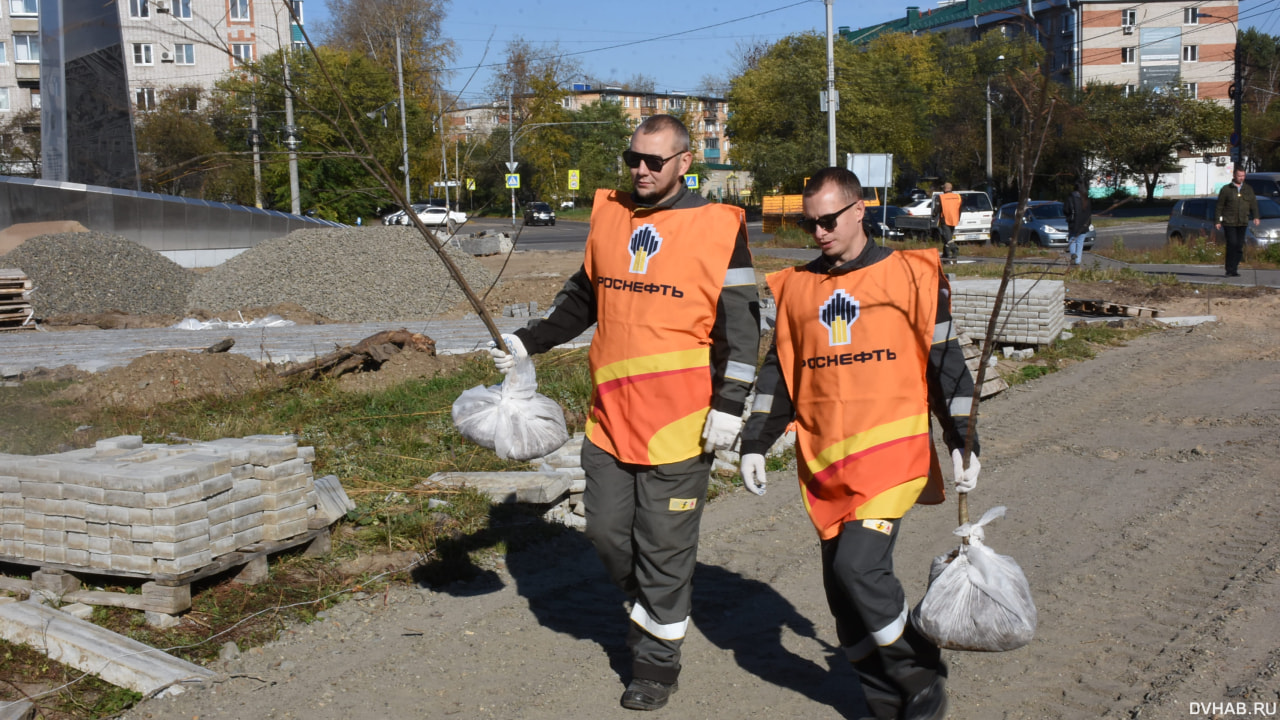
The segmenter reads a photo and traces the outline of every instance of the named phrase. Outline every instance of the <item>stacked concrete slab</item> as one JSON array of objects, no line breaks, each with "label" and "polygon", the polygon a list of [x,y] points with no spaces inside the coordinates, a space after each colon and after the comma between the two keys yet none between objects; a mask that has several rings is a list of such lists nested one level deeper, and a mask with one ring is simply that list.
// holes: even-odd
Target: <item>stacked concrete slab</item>
[{"label": "stacked concrete slab", "polygon": [[175,575],[202,568],[221,556],[254,543],[287,539],[305,532],[318,504],[310,462],[314,457],[313,447],[299,447],[291,436],[260,435],[181,445],[144,444],[139,436],[123,436],[100,441],[94,447],[52,455],[26,456],[0,454],[0,556],[45,565],[139,575]]},{"label": "stacked concrete slab", "polygon": [[[1025,278],[1013,278],[1007,287],[995,336],[997,342],[1042,345],[1054,342],[1065,326],[1064,314],[1065,289],[1063,281]],[[958,280],[951,283],[953,317],[961,330],[977,341],[984,341],[1000,282],[999,278],[998,279]]]}]

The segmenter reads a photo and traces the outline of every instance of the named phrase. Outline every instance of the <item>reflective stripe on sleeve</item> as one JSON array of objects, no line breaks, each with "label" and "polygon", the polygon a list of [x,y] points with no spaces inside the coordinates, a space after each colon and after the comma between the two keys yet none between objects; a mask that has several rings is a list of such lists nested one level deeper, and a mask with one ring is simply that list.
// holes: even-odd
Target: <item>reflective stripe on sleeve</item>
[{"label": "reflective stripe on sleeve", "polygon": [[659,623],[650,616],[644,607],[642,602],[637,601],[634,605],[630,616],[631,620],[651,635],[660,639],[672,641],[681,639],[685,636],[689,622],[688,618],[676,623],[666,624]]},{"label": "reflective stripe on sleeve", "polygon": [[728,361],[726,365],[726,377],[730,379],[737,380],[749,384],[755,381],[756,369],[754,365],[735,361]]},{"label": "reflective stripe on sleeve", "polygon": [[746,268],[732,268],[727,271],[724,282],[725,287],[735,286],[756,285],[755,273],[753,268],[748,267]]},{"label": "reflective stripe on sleeve", "polygon": [[762,413],[767,414],[771,412],[774,398],[773,395],[757,394],[752,402],[751,413]]},{"label": "reflective stripe on sleeve", "polygon": [[950,401],[949,406],[950,413],[953,417],[958,416],[967,416],[971,414],[972,410],[972,396],[956,396]]},{"label": "reflective stripe on sleeve", "polygon": [[877,644],[882,647],[890,645],[898,639],[903,633],[908,617],[909,611],[908,607],[904,604],[903,610],[897,618],[889,624],[882,628],[871,633],[872,636]]},{"label": "reflective stripe on sleeve", "polygon": [[933,344],[938,344],[943,343],[955,337],[953,333],[953,322],[936,323],[933,335]]}]

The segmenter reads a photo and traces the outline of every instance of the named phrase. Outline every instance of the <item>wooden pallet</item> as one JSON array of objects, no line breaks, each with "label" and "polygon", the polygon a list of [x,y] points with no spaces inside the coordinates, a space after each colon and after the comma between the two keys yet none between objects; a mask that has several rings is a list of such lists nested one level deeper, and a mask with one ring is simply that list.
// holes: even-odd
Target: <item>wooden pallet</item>
[{"label": "wooden pallet", "polygon": [[[0,575],[0,590],[29,594],[34,590],[45,590],[60,596],[63,602],[79,602],[89,605],[122,607],[173,616],[191,608],[191,585],[198,581],[237,568],[241,568],[234,581],[246,584],[256,584],[268,578],[268,556],[304,546],[307,557],[328,554],[331,544],[330,529],[326,519],[313,520],[313,527],[306,532],[284,540],[256,543],[218,557],[209,565],[180,574],[151,574],[93,569],[56,563],[39,562],[0,555],[0,563],[37,567],[30,581]],[[80,575],[116,578],[125,581],[143,580],[141,594],[80,589]]]},{"label": "wooden pallet", "polygon": [[1093,299],[1066,298],[1064,301],[1065,309],[1072,312],[1094,315],[1101,315],[1158,318],[1160,310],[1148,307],[1127,305],[1110,301]]}]

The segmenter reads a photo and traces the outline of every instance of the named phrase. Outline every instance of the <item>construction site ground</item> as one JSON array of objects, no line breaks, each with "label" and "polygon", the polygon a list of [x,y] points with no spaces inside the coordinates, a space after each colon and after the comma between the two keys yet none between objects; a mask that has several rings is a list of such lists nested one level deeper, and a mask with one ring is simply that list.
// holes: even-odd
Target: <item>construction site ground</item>
[{"label": "construction site ground", "polygon": [[[996,396],[981,405],[982,473],[969,505],[975,517],[994,505],[1008,506],[1008,516],[987,528],[987,545],[1018,560],[1028,577],[1039,611],[1039,630],[1030,646],[1006,653],[947,653],[952,720],[1275,716],[1280,695],[1280,500],[1275,488],[1280,472],[1280,297],[1264,289],[1193,288],[1120,282],[1075,285],[1067,276],[1067,295],[1158,308],[1162,317],[1215,315],[1216,323],[1160,329]],[[508,555],[471,581],[433,589],[400,585],[341,604],[315,623],[284,628],[276,642],[213,664],[220,681],[170,699],[146,700],[123,715],[128,718],[502,718],[631,717],[617,705],[628,671],[624,597],[611,587],[583,535],[569,531],[534,549]],[[764,498],[738,491],[718,497],[706,510],[680,689],[662,715],[668,718],[858,718],[857,682],[839,650],[822,590],[817,538],[802,509],[793,472],[773,472]],[[925,589],[931,559],[955,547],[956,505],[953,497],[941,506],[915,508],[904,520],[895,565],[913,605]],[[547,303],[579,261],[573,254],[516,253],[506,269],[508,301]],[[254,383],[256,369],[214,366],[227,360],[208,355],[210,383]],[[116,390],[136,391],[154,371],[138,365]],[[84,402],[108,402],[109,394],[86,393]]]}]

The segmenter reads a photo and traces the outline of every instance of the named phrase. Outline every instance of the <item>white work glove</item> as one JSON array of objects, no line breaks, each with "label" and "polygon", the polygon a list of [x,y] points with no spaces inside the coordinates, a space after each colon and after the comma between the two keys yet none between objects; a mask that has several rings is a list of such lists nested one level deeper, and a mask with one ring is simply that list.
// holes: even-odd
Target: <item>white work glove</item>
[{"label": "white work glove", "polygon": [[742,417],[718,411],[712,409],[708,414],[702,434],[704,442],[704,452],[711,452],[730,448],[737,437],[743,425]]},{"label": "white work glove", "polygon": [[488,352],[491,356],[496,369],[506,375],[516,364],[517,359],[527,358],[528,354],[522,343],[517,336],[510,334],[502,334],[501,338],[511,352],[504,352],[498,348],[496,342],[490,340]]},{"label": "white work glove", "polygon": [[963,494],[970,492],[975,488],[981,467],[977,453],[971,453],[969,466],[966,470],[963,465],[963,449],[954,449],[952,453],[954,472],[955,488],[958,493]]},{"label": "white work glove", "polygon": [[766,492],[767,481],[766,477],[765,456],[758,454],[748,454],[741,457],[739,470],[745,486],[749,491],[759,496],[763,496]]}]

